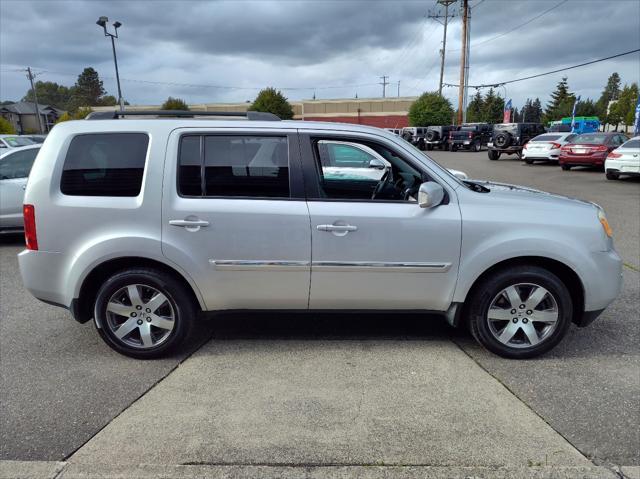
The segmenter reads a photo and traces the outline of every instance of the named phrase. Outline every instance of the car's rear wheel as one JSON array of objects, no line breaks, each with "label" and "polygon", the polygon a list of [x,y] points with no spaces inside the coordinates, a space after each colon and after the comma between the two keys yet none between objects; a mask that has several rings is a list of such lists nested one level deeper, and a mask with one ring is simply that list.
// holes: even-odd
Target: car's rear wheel
[{"label": "car's rear wheel", "polygon": [[529,165],[534,163],[533,159],[527,158],[524,159],[524,160],[526,164],[530,164]]},{"label": "car's rear wheel", "polygon": [[432,151],[433,149],[433,145],[431,144],[427,144],[426,147],[428,151]]},{"label": "car's rear wheel", "polygon": [[109,278],[99,289],[95,303],[95,311],[96,325],[101,336],[108,345],[119,353],[136,358],[154,358],[164,356],[178,347],[187,337],[196,315],[196,311],[191,295],[184,285],[169,274],[153,269],[137,268],[131,270],[118,272]]},{"label": "car's rear wheel", "polygon": [[499,159],[500,157],[500,153],[494,150],[489,150],[488,152],[488,156],[490,160],[494,161]]},{"label": "car's rear wheel", "polygon": [[615,180],[619,179],[619,174],[614,172],[607,171],[606,174],[606,179],[609,180]]},{"label": "car's rear wheel", "polygon": [[458,150],[458,146],[456,144],[452,144],[450,147],[450,151],[455,152]]},{"label": "car's rear wheel", "polygon": [[467,309],[471,331],[476,340],[487,349],[503,357],[520,359],[536,357],[548,351],[557,345],[565,335],[570,325],[573,309],[571,297],[567,288],[559,278],[548,270],[534,266],[518,266],[500,271],[484,281],[471,294]]},{"label": "car's rear wheel", "polygon": [[571,168],[571,166],[566,164],[562,164],[560,165],[562,170],[565,171],[569,171]]},{"label": "car's rear wheel", "polygon": [[474,142],[473,148],[475,152],[480,152],[482,148],[482,145],[480,141],[475,141],[477,142]]}]

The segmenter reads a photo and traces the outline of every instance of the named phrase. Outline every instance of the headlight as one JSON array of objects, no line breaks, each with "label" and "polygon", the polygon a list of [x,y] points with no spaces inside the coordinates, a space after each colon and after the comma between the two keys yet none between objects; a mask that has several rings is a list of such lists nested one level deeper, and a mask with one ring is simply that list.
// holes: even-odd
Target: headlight
[{"label": "headlight", "polygon": [[598,218],[603,228],[606,235],[610,238],[612,238],[613,234],[612,228],[610,226],[603,210],[602,209],[598,209]]}]

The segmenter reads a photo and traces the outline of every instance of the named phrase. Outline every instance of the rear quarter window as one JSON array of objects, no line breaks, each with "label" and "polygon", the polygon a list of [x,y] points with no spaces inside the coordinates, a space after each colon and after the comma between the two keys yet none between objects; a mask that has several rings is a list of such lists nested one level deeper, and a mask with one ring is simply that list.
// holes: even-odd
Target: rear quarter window
[{"label": "rear quarter window", "polygon": [[149,140],[147,135],[142,133],[101,133],[99,134],[84,134],[74,137],[71,142],[65,158],[60,186],[62,194],[74,196],[99,196],[134,197],[140,194]]}]

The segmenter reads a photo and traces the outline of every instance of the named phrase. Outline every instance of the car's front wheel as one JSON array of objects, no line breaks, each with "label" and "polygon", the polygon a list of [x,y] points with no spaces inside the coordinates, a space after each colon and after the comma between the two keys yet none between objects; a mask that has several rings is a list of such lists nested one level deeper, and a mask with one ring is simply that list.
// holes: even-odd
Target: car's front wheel
[{"label": "car's front wheel", "polygon": [[106,343],[117,352],[136,358],[154,358],[164,356],[178,347],[187,337],[196,314],[194,302],[189,292],[183,284],[171,275],[158,270],[146,268],[137,268],[119,272],[108,278],[100,288],[95,301],[95,311],[96,325],[101,336]]},{"label": "car's front wheel", "polygon": [[473,150],[476,152],[480,152],[482,148],[482,145],[480,141],[476,141],[475,143],[474,141]]},{"label": "car's front wheel", "polygon": [[494,150],[489,150],[488,152],[488,156],[490,160],[495,161],[499,159],[500,157],[500,153]]},{"label": "car's front wheel", "polygon": [[467,308],[468,319],[472,333],[476,340],[487,349],[503,357],[519,359],[536,357],[548,351],[557,345],[565,335],[570,325],[573,312],[572,300],[567,288],[557,276],[548,270],[534,266],[517,266],[500,271],[484,281],[472,292]]}]

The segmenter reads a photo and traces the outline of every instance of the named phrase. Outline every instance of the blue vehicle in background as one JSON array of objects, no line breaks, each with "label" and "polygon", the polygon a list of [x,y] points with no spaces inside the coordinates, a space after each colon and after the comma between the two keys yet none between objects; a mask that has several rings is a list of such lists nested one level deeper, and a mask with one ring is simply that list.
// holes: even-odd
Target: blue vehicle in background
[{"label": "blue vehicle in background", "polygon": [[587,133],[598,132],[600,127],[600,123],[599,118],[594,116],[590,117],[581,116],[583,117],[574,117],[574,127],[572,130],[572,117],[565,117],[558,121],[551,122],[550,126],[548,129],[549,132],[571,132],[579,134]]}]

